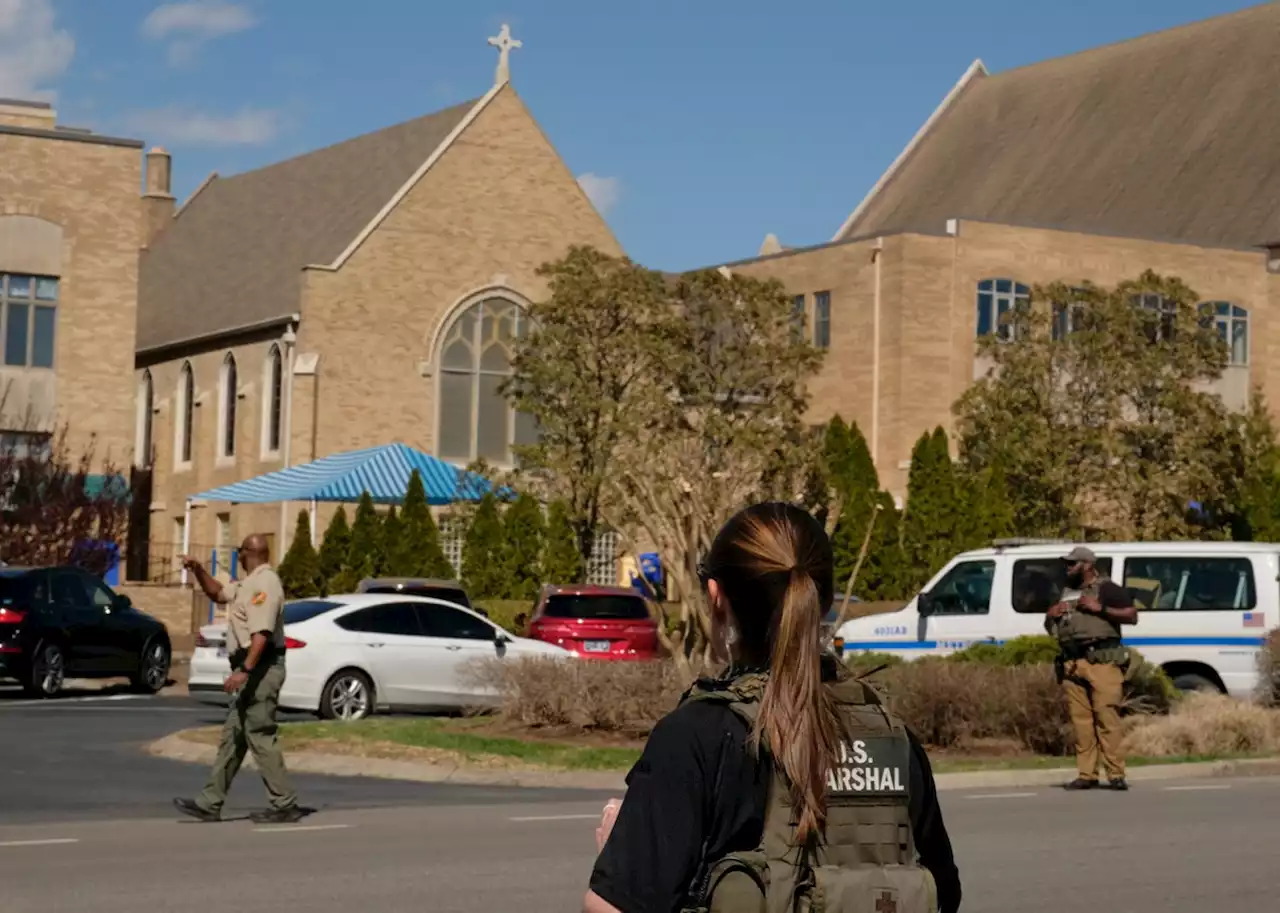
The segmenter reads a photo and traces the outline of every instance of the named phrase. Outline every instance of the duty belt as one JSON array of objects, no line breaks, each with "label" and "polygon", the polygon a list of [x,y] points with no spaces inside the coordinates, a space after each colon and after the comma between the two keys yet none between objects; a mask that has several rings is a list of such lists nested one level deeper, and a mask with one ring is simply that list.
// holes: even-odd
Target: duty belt
[{"label": "duty belt", "polygon": [[1122,647],[1122,640],[1114,638],[1103,639],[1085,642],[1071,642],[1060,646],[1063,659],[1069,660],[1088,659],[1096,651],[1100,649],[1108,649]]}]

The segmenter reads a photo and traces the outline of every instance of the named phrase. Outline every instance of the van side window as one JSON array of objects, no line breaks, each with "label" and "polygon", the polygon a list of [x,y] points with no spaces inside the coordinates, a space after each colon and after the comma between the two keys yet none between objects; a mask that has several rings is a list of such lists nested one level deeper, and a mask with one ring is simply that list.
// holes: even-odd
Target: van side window
[{"label": "van side window", "polygon": [[1139,609],[1145,611],[1247,610],[1257,607],[1257,593],[1251,561],[1246,557],[1215,558],[1211,557],[1155,557],[1139,556],[1126,559],[1124,585]]},{"label": "van side window", "polygon": [[[1015,612],[1027,614],[1044,614],[1048,608],[1060,601],[1065,585],[1066,563],[1057,557],[1017,560],[1013,566],[1011,598]],[[1108,557],[1099,557],[1096,566],[1100,574],[1110,577],[1113,561]]]},{"label": "van side window", "polygon": [[933,604],[932,615],[984,615],[989,613],[992,588],[995,572],[995,561],[966,561],[956,565],[949,571],[944,576],[930,592]]}]

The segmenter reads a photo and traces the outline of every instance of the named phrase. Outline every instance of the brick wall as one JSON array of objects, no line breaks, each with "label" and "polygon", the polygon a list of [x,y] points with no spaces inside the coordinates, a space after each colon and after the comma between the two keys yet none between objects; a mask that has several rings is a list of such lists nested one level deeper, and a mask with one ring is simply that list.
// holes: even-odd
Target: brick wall
[{"label": "brick wall", "polygon": [[[174,641],[193,634],[192,619],[194,592],[191,588],[178,586],[164,586],[130,583],[114,587],[117,593],[128,596],[138,609],[154,616],[164,623]],[[200,604],[202,611],[208,602],[201,597]]]}]

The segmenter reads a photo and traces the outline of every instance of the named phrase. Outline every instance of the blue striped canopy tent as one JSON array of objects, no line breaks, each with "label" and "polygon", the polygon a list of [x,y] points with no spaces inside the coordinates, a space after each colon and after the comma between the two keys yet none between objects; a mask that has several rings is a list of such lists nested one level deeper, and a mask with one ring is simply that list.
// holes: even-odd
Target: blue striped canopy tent
[{"label": "blue striped canopy tent", "polygon": [[[478,501],[493,485],[481,476],[460,469],[433,456],[402,443],[385,445],[337,454],[206,491],[192,496],[192,500],[217,501],[236,503],[270,503],[292,501],[335,502],[356,502],[366,490],[377,504],[399,504],[403,500],[412,471],[419,470],[430,505],[443,505],[463,501]],[[504,489],[494,493],[505,498],[509,493]]]}]

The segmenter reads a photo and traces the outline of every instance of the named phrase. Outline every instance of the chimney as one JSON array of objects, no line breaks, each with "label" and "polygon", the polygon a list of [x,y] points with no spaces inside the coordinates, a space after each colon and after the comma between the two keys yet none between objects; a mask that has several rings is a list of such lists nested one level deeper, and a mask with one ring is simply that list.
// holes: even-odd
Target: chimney
[{"label": "chimney", "polygon": [[143,213],[141,246],[145,248],[162,232],[172,219],[175,209],[175,199],[170,192],[171,157],[167,151],[160,147],[153,147],[146,155],[145,192],[142,198]]}]

